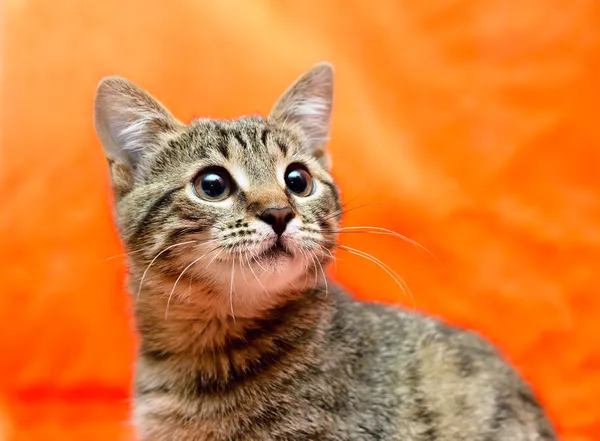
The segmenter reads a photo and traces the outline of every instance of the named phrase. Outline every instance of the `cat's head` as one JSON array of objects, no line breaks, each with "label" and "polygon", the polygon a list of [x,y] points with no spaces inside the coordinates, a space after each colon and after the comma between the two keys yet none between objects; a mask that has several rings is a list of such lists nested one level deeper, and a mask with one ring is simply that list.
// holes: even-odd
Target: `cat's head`
[{"label": "cat's head", "polygon": [[95,126],[109,162],[116,203],[117,224],[127,251],[134,286],[151,263],[150,273],[185,287],[189,280],[200,280],[218,290],[234,290],[242,302],[275,295],[286,290],[300,288],[322,272],[321,266],[330,259],[341,209],[337,189],[330,173],[330,161],[325,149],[328,142],[333,90],[333,73],[330,64],[320,63],[305,73],[280,97],[267,118],[251,117],[227,121],[222,120],[200,119],[186,125],[177,120],[161,103],[127,80],[113,77],[105,78],[98,87],[95,104]]}]

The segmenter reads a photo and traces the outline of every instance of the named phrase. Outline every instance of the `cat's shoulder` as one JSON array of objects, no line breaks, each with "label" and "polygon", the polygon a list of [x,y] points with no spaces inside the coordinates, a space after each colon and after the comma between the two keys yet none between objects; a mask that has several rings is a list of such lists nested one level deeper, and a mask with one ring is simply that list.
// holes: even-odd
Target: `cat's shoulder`
[{"label": "cat's shoulder", "polygon": [[[480,430],[497,433],[497,439],[518,440],[524,439],[555,440],[554,432],[530,386],[498,347],[477,332],[451,325],[439,319],[397,306],[357,301],[353,299],[342,298],[340,305],[352,325],[355,348],[366,348],[372,376],[383,380],[393,378],[391,386],[401,398],[408,409],[421,409],[428,414],[434,415],[441,433],[445,433],[451,439],[472,439],[481,435]],[[414,417],[408,410],[405,419]],[[463,431],[454,433],[460,426]]]},{"label": "cat's shoulder", "polygon": [[512,364],[496,345],[477,332],[452,325],[439,318],[431,316],[400,306],[370,302],[364,302],[342,294],[338,300],[338,314],[345,315],[342,321],[346,328],[353,328],[352,337],[359,347],[359,340],[366,339],[371,346],[376,341],[380,355],[385,358],[394,357],[398,359],[399,368],[407,372],[418,370],[420,376],[429,378],[434,382],[461,385],[475,380],[498,387],[521,388],[523,382]]}]

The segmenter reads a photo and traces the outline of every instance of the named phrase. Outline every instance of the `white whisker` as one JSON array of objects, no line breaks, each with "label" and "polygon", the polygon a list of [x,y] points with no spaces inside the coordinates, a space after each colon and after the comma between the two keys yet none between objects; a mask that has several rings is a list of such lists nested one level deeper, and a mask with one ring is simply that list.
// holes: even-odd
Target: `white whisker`
[{"label": "white whisker", "polygon": [[240,268],[242,276],[242,279],[243,277],[245,283],[248,284],[248,281],[245,274],[243,266],[242,256],[242,252],[240,252],[239,256],[238,254],[240,264]]},{"label": "white whisker", "polygon": [[[308,262],[308,256],[306,252],[304,251],[302,247],[298,247],[298,249],[302,254],[304,261]],[[306,267],[304,273],[305,271],[305,279],[303,289],[306,289],[306,287],[308,283],[308,267]]]},{"label": "white whisker", "polygon": [[221,253],[224,250],[222,249],[214,256],[213,257],[209,262],[206,267],[207,270],[208,268],[213,262]]},{"label": "white whisker", "polygon": [[412,293],[403,278],[396,273],[393,269],[386,264],[380,260],[369,254],[363,251],[350,247],[343,245],[338,245],[338,247],[358,256],[362,257],[378,265],[392,277],[392,278],[402,291],[405,296],[408,294],[410,297],[413,307],[413,311],[416,311],[416,307]]},{"label": "white whisker", "polygon": [[346,227],[338,228],[337,232],[349,231],[353,231],[374,234],[390,235],[399,238],[424,251],[437,261],[439,264],[439,261],[435,255],[428,249],[424,246],[414,240],[392,230],[385,228],[373,226],[350,226]]},{"label": "white whisker", "polygon": [[141,249],[123,253],[108,257],[104,259],[102,259],[102,262],[106,262],[114,259],[122,257],[126,257],[130,255],[139,253],[147,250],[149,248],[144,248],[146,249]]},{"label": "white whisker", "polygon": [[325,252],[327,253],[332,260],[334,265],[334,270],[337,274],[337,261],[336,259],[329,249],[320,243],[316,242],[313,242],[320,247],[323,253],[323,257],[325,257]]},{"label": "white whisker", "polygon": [[246,261],[251,272],[256,280],[263,290],[263,291],[267,292],[266,288],[265,288],[260,280],[254,271],[249,260],[247,255],[245,254]]},{"label": "white whisker", "polygon": [[318,263],[322,273],[325,286],[326,299],[328,296],[328,286],[327,277],[325,273],[324,269],[319,259],[317,257],[317,263]]},{"label": "white whisker", "polygon": [[230,308],[234,323],[235,321],[235,317],[233,305],[233,301],[234,283],[235,263],[235,260],[232,260],[232,270],[231,275],[230,290],[230,294],[229,298],[230,302]]},{"label": "white whisker", "polygon": [[257,265],[265,272],[267,272],[267,270],[262,266],[254,254],[252,257],[252,258]]},{"label": "white whisker", "polygon": [[192,286],[194,275],[192,274],[189,279],[189,282],[187,294],[187,299],[188,303],[190,301],[192,296],[191,294],[192,288]]},{"label": "white whisker", "polygon": [[191,263],[187,266],[185,268],[180,274],[176,280],[170,293],[168,298],[167,303],[165,314],[165,320],[167,319],[170,302],[177,285],[187,270],[203,258],[212,252],[216,250],[216,248],[195,259],[192,263]]},{"label": "white whisker", "polygon": [[315,262],[316,258],[316,257],[313,250],[308,250],[309,254],[310,254],[314,269],[315,276],[315,280],[312,289],[315,290],[318,282],[318,270]]},{"label": "white whisker", "polygon": [[152,260],[146,268],[141,278],[140,282],[136,296],[136,300],[139,298],[144,280],[150,268],[159,257],[165,252],[175,247],[189,244],[197,242],[196,240],[191,240],[193,241],[188,241],[180,243],[175,244],[168,247],[159,252]]}]

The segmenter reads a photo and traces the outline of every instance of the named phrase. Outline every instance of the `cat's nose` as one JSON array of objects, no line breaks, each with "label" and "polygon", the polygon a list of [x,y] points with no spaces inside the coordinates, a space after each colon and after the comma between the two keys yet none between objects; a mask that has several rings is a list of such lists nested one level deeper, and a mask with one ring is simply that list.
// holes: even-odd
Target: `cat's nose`
[{"label": "cat's nose", "polygon": [[258,217],[263,221],[271,226],[273,230],[278,236],[282,235],[286,228],[288,223],[293,219],[295,215],[293,211],[290,207],[286,207],[282,208],[271,208],[267,209],[261,213]]}]

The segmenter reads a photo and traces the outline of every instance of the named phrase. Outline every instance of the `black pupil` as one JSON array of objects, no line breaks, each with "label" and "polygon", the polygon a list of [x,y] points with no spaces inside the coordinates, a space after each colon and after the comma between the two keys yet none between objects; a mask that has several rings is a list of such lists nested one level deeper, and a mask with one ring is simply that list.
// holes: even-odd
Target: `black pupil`
[{"label": "black pupil", "polygon": [[292,192],[297,193],[303,193],[307,189],[308,183],[306,177],[303,172],[297,169],[289,172],[286,177],[286,185]]},{"label": "black pupil", "polygon": [[202,178],[201,185],[202,190],[208,197],[215,198],[220,196],[226,191],[227,185],[225,179],[221,176],[215,173],[209,173]]}]

